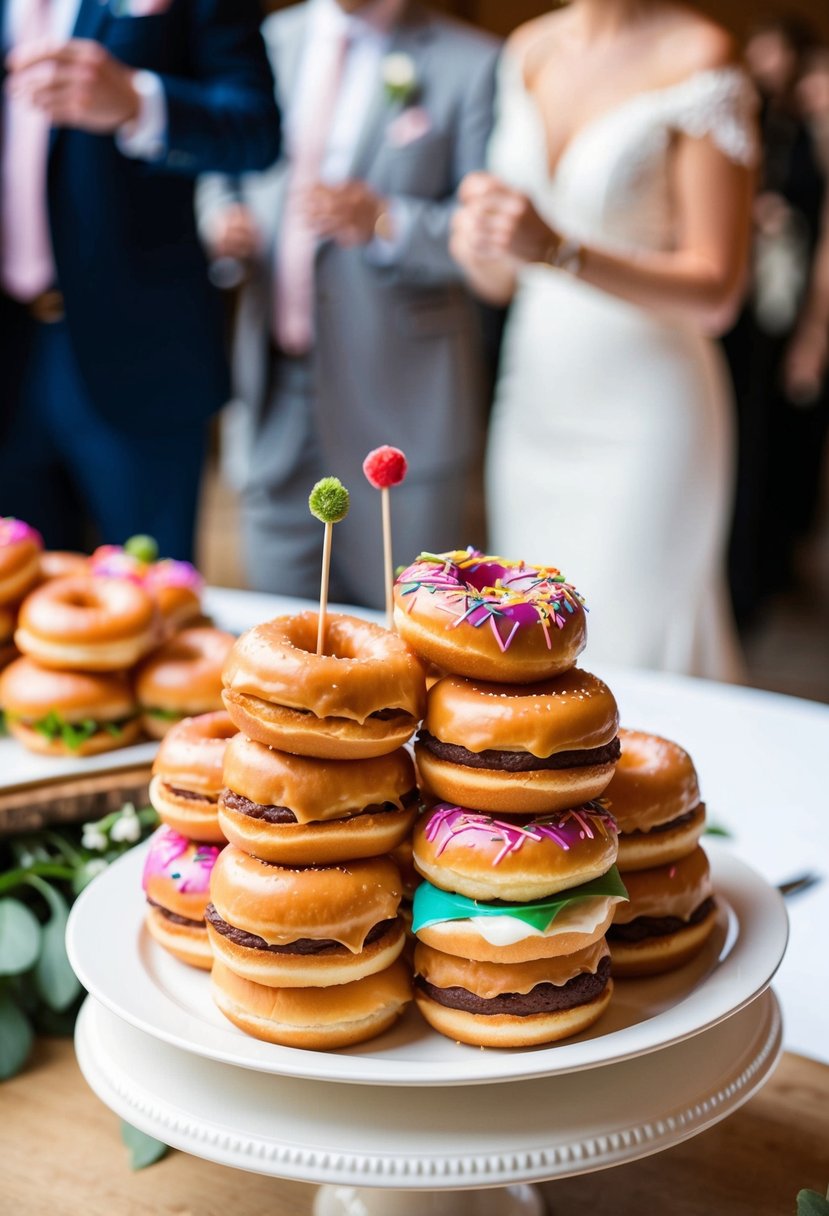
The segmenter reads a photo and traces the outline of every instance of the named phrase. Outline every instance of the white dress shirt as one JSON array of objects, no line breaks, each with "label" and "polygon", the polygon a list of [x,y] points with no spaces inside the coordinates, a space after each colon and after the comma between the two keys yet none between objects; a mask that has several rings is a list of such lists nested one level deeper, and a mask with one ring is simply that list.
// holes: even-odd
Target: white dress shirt
[{"label": "white dress shirt", "polygon": [[[115,134],[117,146],[123,154],[137,159],[154,160],[160,158],[165,151],[167,122],[166,103],[163,86],[158,76],[151,72],[141,71],[135,73],[134,84],[139,95],[139,113],[133,121],[122,126]],[[50,11],[52,33],[56,42],[63,42],[71,38],[79,13],[81,0],[51,0]],[[15,45],[25,12],[32,0],[9,0],[6,11],[5,28],[2,32],[4,46],[9,47]]]}]

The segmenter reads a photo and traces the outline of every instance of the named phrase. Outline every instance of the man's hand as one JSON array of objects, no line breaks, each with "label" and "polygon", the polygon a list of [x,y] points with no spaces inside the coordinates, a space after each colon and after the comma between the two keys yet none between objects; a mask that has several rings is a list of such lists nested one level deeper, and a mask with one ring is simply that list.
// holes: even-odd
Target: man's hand
[{"label": "man's hand", "polygon": [[253,257],[261,248],[261,235],[255,219],[249,208],[237,202],[225,208],[211,221],[208,238],[211,254],[216,258],[232,258],[244,261]]},{"label": "man's hand", "polygon": [[333,240],[342,247],[351,247],[368,244],[374,238],[378,220],[386,209],[386,202],[363,182],[354,180],[337,186],[317,185],[310,190],[305,198],[306,216],[309,223],[320,238]]},{"label": "man's hand", "polygon": [[135,71],[118,61],[100,44],[91,40],[73,39],[59,45],[43,45],[12,50],[7,59],[8,74],[7,86],[13,96],[24,100],[46,113],[53,125],[76,128],[94,133],[111,133],[138,116],[140,101],[132,82]]},{"label": "man's hand", "polygon": [[815,403],[820,395],[829,364],[829,335],[826,331],[826,326],[821,324],[803,324],[798,329],[790,342],[784,358],[783,371],[784,389],[788,398],[795,404],[806,406]]}]

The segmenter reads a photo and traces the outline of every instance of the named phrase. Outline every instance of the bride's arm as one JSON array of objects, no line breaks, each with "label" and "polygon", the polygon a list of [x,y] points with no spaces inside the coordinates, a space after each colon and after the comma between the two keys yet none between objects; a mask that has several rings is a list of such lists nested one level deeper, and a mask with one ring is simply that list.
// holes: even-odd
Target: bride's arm
[{"label": "bride's arm", "polygon": [[520,262],[514,257],[488,250],[483,253],[478,251],[476,243],[477,224],[474,211],[466,204],[476,196],[475,183],[481,180],[489,180],[485,174],[475,174],[466,178],[460,189],[459,196],[462,206],[457,210],[453,219],[450,241],[450,252],[461,268],[470,289],[485,302],[496,307],[504,307],[508,305],[515,293]]},{"label": "bride's arm", "polygon": [[[709,139],[679,135],[674,160],[673,190],[675,198],[676,244],[671,251],[645,251],[629,255],[614,254],[589,245],[581,247],[577,273],[585,282],[630,302],[692,323],[711,333],[727,329],[742,295],[749,247],[753,173],[730,159]],[[528,199],[489,175],[477,175],[466,185],[466,203],[456,222],[470,251],[464,263],[473,284],[479,279],[487,289],[496,281],[497,268],[508,258],[517,263],[555,261],[556,250],[567,236],[548,227]]]}]

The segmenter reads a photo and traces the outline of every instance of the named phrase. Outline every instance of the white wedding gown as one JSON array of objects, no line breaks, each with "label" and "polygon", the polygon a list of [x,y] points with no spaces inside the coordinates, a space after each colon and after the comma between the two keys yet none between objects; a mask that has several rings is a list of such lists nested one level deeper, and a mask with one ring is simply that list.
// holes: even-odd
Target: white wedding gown
[{"label": "white wedding gown", "polygon": [[[563,271],[532,265],[523,270],[507,326],[486,461],[491,551],[559,567],[585,597],[590,612],[587,655],[591,664],[607,662],[739,680],[741,665],[725,590],[724,548],[731,503],[733,463],[732,406],[727,372],[717,344],[690,327],[605,294]],[[499,111],[490,151],[490,170],[532,198],[537,209],[558,231],[609,251],[668,250],[674,238],[669,166],[675,132],[710,137],[729,158],[748,165],[756,157],[751,86],[736,67],[699,72],[677,85],[636,95],[589,123],[570,142],[550,176],[545,131],[536,101],[525,88],[519,64],[507,54],[503,62]]]}]

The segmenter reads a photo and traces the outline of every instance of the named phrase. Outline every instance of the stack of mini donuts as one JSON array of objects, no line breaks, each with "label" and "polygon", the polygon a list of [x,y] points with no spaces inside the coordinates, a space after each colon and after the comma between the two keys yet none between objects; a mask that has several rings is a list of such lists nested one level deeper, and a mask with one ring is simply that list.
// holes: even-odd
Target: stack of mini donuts
[{"label": "stack of mini donuts", "polygon": [[217,821],[230,843],[214,867],[206,917],[214,958],[212,989],[217,1006],[237,1027],[258,1038],[283,1045],[319,1049],[342,1047],[369,1039],[392,1025],[411,998],[410,975],[399,957],[404,947],[400,874],[387,855],[407,838],[419,806],[413,762],[403,746],[415,731],[425,702],[425,675],[419,662],[398,637],[377,626],[337,614],[327,614],[321,654],[317,653],[318,616],[311,612],[273,619],[246,632],[236,643],[224,668],[225,706],[239,733],[228,742]]},{"label": "stack of mini donuts", "polygon": [[153,835],[143,874],[143,885],[147,901],[146,924],[151,936],[165,949],[186,964],[209,971],[213,962],[205,919],[211,875],[225,838],[218,820],[218,801],[222,789],[225,751],[236,730],[228,715],[222,710],[179,721],[165,734],[154,763],[149,797],[163,824]]},{"label": "stack of mini donuts", "polygon": [[674,742],[641,731],[621,730],[622,755],[605,797],[606,805],[619,824],[619,865],[630,900],[618,906],[608,935],[614,974],[625,978],[663,973],[683,965],[701,951],[717,922],[708,858],[698,843],[705,827],[705,808],[701,800],[696,770],[688,753]]},{"label": "stack of mini donuts", "polygon": [[556,572],[469,551],[419,557],[396,581],[394,621],[399,634],[419,655],[447,673],[430,688],[424,722],[415,749],[421,789],[434,805],[415,825],[413,861],[423,878],[414,898],[415,996],[423,1016],[437,1030],[453,1039],[482,1046],[526,1046],[553,1041],[586,1029],[603,1013],[613,992],[605,934],[625,893],[614,865],[618,848],[616,822],[595,800],[611,781],[619,754],[617,703],[600,679],[574,666],[586,640],[585,610],[577,592]]},{"label": "stack of mini donuts", "polygon": [[200,617],[201,578],[188,562],[140,562],[124,550],[109,546],[88,558],[74,553],[44,553],[40,535],[20,520],[0,519],[0,642],[6,662],[0,681],[0,707],[5,713],[9,731],[30,750],[47,755],[88,756],[130,745],[144,732],[158,739],[180,718],[221,708],[221,668],[234,639],[231,634],[205,627],[182,628]]}]

